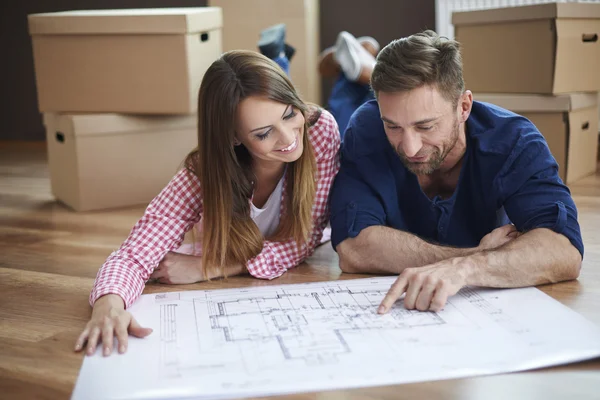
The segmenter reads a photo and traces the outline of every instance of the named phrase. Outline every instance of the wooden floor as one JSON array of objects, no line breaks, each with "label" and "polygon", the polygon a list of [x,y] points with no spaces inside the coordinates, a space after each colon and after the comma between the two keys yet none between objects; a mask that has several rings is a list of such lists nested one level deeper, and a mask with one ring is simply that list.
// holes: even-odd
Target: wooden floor
[{"label": "wooden floor", "polygon": [[[72,351],[74,341],[91,314],[87,299],[97,270],[109,253],[119,246],[143,211],[143,207],[101,212],[75,213],[54,201],[51,195],[44,144],[0,144],[0,398],[29,399],[54,399],[69,398],[75,382],[83,356]],[[598,398],[600,394],[600,359],[573,365],[525,373],[333,392],[292,395],[286,399],[316,399],[435,398],[453,399],[576,398]],[[600,172],[570,186],[579,210],[586,252],[582,273],[578,280],[539,288],[600,326]],[[279,284],[363,277],[359,275],[342,275],[337,266],[337,257],[328,244],[319,248],[310,262],[292,270],[272,283],[249,278],[232,278],[228,280],[187,286],[148,285],[146,293],[166,290],[203,289]]]}]

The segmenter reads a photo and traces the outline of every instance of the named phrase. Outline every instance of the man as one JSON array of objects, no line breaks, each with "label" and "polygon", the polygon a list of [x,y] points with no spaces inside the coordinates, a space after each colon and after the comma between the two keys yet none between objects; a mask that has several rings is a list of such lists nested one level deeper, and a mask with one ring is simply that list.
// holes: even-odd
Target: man
[{"label": "man", "polygon": [[318,68],[321,76],[335,79],[327,104],[327,108],[333,115],[338,125],[343,140],[343,134],[353,113],[364,103],[374,98],[370,87],[370,81],[372,70],[375,64],[375,58],[380,49],[380,45],[373,37],[365,36],[356,38],[348,32],[343,31],[338,34],[335,45],[326,49],[321,53]]},{"label": "man", "polygon": [[583,247],[576,208],[569,191],[558,176],[558,166],[540,132],[527,119],[495,106],[473,101],[472,92],[465,90],[458,42],[441,38],[431,30],[389,43],[380,53],[372,74],[371,83],[376,99],[365,104],[354,114],[346,131],[342,152],[342,165],[331,192],[332,243],[339,255],[341,270],[350,273],[400,274],[377,310],[384,314],[403,293],[405,308],[437,311],[443,308],[448,298],[467,285],[487,287],[522,287],[578,278],[583,255]]}]

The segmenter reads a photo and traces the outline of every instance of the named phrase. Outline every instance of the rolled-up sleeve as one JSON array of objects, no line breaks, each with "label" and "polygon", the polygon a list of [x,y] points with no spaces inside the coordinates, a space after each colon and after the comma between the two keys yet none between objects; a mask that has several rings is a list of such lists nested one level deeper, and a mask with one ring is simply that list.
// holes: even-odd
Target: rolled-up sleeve
[{"label": "rolled-up sleeve", "polygon": [[181,169],[177,174],[152,202],[148,206],[144,214],[132,229],[128,237],[120,247],[109,256],[98,272],[89,300],[92,307],[97,299],[107,294],[116,294],[122,297],[126,307],[131,306],[142,293],[145,283],[163,258],[169,251],[177,249],[181,244],[185,235],[194,225],[200,221],[203,210],[202,195],[200,181],[194,174],[185,169]]},{"label": "rolled-up sleeve", "polygon": [[567,237],[575,248],[576,247],[583,257],[584,249],[580,228],[577,218],[577,209],[568,188],[560,179],[558,173],[558,166],[542,136],[536,133],[523,135],[513,149],[497,178],[496,186],[500,192],[499,198],[509,217],[519,231],[527,231],[538,228],[547,228]]},{"label": "rolled-up sleeve", "polygon": [[386,217],[385,210],[380,198],[367,180],[367,176],[374,173],[370,160],[364,157],[356,157],[352,151],[353,143],[353,136],[348,129],[342,149],[341,164],[340,170],[333,184],[330,198],[332,238],[332,245],[335,250],[337,245],[346,239],[355,237],[364,229],[370,226],[385,225]]}]

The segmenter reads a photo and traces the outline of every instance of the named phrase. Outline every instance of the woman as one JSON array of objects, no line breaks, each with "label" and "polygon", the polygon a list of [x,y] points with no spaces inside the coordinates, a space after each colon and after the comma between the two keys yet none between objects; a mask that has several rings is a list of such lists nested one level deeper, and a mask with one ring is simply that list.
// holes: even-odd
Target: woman
[{"label": "woman", "polygon": [[[92,317],[76,342],[76,352],[86,347],[88,355],[94,354],[97,343],[102,342],[104,356],[112,353],[114,336],[118,339],[120,354],[126,351],[128,333],[142,338],[152,331],[141,327],[126,310],[140,295],[148,278],[165,283],[191,283],[213,278],[249,273],[256,278],[273,279],[305,260],[319,243],[328,220],[328,193],[339,166],[338,153],[341,138],[336,122],[328,112],[303,103],[283,71],[272,61],[260,54],[247,51],[232,51],[225,54],[206,71],[200,88],[198,106],[198,148],[187,157],[185,166],[150,204],[121,247],[111,254],[99,271],[90,298],[93,309]],[[192,229],[199,244],[192,254],[177,253],[186,233]]]}]

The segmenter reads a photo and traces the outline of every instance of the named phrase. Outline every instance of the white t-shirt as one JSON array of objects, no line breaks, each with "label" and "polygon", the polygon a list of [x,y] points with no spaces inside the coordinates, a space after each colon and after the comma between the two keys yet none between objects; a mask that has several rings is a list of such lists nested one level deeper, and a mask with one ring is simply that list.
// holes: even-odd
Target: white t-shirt
[{"label": "white t-shirt", "polygon": [[281,205],[283,184],[284,178],[282,177],[261,210],[251,203],[251,217],[258,227],[263,236],[267,237],[273,234],[276,230],[280,221],[280,211]]}]

